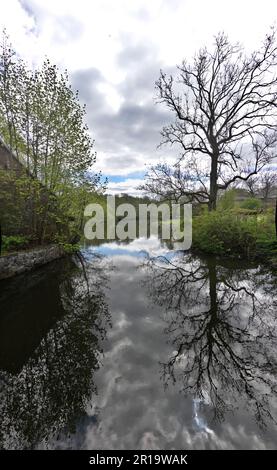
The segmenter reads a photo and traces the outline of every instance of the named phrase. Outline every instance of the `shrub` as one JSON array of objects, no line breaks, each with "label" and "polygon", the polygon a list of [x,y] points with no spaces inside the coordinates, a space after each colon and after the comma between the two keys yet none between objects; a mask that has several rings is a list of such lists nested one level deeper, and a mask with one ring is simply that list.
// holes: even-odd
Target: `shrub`
[{"label": "shrub", "polygon": [[224,192],[224,193],[220,198],[218,204],[218,209],[221,210],[229,210],[234,208],[235,206],[235,200],[236,192],[234,189],[230,189],[230,190]]},{"label": "shrub", "polygon": [[60,247],[61,245],[65,253],[70,254],[72,254],[78,252],[80,249],[80,245],[78,244],[64,243],[60,243]]},{"label": "shrub", "polygon": [[19,235],[15,235],[13,236],[3,236],[2,241],[2,246],[3,252],[17,251],[19,249],[23,249],[27,247],[29,243],[29,241],[28,237]]},{"label": "shrub", "polygon": [[232,213],[228,212],[215,211],[210,213],[204,214],[193,219],[193,234],[192,247],[197,250],[216,255],[241,256],[248,257],[257,255],[257,244],[260,243],[261,233],[263,237],[263,241],[269,241],[273,239],[274,235],[274,225],[270,221],[262,219],[260,222],[256,217],[249,217],[241,218]]},{"label": "shrub", "polygon": [[257,210],[261,209],[262,205],[262,204],[261,200],[254,198],[249,198],[245,200],[240,204],[241,208],[246,209],[253,210]]}]

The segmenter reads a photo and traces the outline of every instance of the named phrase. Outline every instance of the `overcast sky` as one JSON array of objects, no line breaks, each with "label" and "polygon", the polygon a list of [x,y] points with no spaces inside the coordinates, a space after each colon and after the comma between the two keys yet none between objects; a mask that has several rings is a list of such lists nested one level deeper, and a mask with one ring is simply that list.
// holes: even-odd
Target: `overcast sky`
[{"label": "overcast sky", "polygon": [[62,68],[68,69],[73,86],[79,90],[81,100],[87,104],[87,119],[98,155],[96,168],[109,178],[109,192],[122,192],[135,193],[137,185],[141,182],[147,166],[168,156],[167,149],[157,150],[160,128],[171,119],[166,110],[155,103],[154,84],[159,75],[159,70],[171,71],[184,58],[190,58],[199,47],[210,44],[217,32],[225,30],[232,41],[241,41],[249,50],[258,46],[271,25],[276,24],[277,16],[277,0],[234,0],[230,2],[219,0],[80,0],[0,0],[0,26],[5,26],[18,53],[35,66],[46,56]]}]

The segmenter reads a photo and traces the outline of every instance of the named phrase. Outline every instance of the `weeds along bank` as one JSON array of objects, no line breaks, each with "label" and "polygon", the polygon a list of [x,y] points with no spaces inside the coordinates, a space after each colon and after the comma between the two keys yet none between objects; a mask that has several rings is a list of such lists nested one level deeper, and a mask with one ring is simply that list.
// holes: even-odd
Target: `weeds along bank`
[{"label": "weeds along bank", "polygon": [[193,226],[192,249],[205,253],[220,256],[227,256],[243,258],[260,258],[264,260],[274,260],[276,266],[277,254],[277,243],[275,231],[274,214],[273,208],[261,211],[239,208],[228,210],[219,210],[211,212],[205,212],[193,218]]}]

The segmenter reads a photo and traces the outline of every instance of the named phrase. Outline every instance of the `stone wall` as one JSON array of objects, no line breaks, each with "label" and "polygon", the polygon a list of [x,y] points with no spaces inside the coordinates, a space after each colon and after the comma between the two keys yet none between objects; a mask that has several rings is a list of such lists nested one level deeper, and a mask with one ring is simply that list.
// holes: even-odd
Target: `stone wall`
[{"label": "stone wall", "polygon": [[48,263],[65,255],[64,250],[60,246],[56,245],[49,245],[28,251],[5,255],[0,257],[0,280],[3,279],[9,278],[13,276],[33,269]]}]

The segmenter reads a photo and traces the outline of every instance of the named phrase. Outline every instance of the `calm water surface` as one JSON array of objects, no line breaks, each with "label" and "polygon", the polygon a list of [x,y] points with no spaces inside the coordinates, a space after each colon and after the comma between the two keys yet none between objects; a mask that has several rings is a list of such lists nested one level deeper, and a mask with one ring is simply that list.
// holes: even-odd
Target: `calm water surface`
[{"label": "calm water surface", "polygon": [[60,260],[34,272],[0,283],[0,447],[7,449],[42,448],[59,449],[268,449],[277,447],[277,301],[276,290],[277,276],[262,266],[198,257],[174,251],[153,238],[148,240],[139,239],[125,245],[109,243],[83,249],[83,256]]}]

